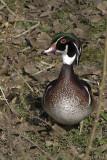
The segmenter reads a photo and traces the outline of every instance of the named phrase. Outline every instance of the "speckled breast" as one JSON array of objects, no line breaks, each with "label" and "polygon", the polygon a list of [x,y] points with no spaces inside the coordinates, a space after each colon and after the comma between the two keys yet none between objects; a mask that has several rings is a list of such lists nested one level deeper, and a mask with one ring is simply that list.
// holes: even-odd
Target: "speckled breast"
[{"label": "speckled breast", "polygon": [[89,96],[85,88],[86,87],[80,86],[82,85],[78,86],[77,84],[74,84],[70,81],[65,80],[61,81],[61,79],[57,84],[53,86],[49,86],[46,91],[44,95],[44,108],[47,113],[56,121],[62,124],[70,125],[74,125],[74,124],[78,123],[84,119],[88,116],[89,116],[92,110],[92,106],[90,105],[89,104]]}]

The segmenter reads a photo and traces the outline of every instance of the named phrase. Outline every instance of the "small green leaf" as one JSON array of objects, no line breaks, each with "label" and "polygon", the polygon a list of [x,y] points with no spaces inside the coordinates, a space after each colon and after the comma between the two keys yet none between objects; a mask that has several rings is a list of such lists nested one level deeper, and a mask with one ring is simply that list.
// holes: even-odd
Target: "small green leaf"
[{"label": "small green leaf", "polygon": [[107,115],[103,112],[105,111],[101,111],[101,115],[103,119],[107,121]]},{"label": "small green leaf", "polygon": [[39,28],[40,30],[45,32],[50,30],[52,28],[49,26],[42,26]]}]

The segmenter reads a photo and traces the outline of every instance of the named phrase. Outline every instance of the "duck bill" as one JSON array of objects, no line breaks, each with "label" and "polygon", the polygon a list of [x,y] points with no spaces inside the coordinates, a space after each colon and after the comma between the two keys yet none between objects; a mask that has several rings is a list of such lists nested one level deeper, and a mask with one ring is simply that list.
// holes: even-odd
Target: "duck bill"
[{"label": "duck bill", "polygon": [[42,52],[43,54],[52,53],[50,52],[55,52],[56,50],[56,43],[57,45],[56,41],[53,45],[52,43],[52,46]]}]

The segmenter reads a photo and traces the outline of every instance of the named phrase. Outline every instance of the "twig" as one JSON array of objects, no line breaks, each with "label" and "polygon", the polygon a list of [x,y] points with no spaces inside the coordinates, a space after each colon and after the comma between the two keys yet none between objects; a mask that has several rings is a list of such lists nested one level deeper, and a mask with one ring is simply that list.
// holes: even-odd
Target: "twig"
[{"label": "twig", "polygon": [[18,52],[18,53],[22,53],[27,51],[31,49],[30,47],[31,46],[27,47],[19,51]]},{"label": "twig", "polygon": [[2,4],[4,4],[8,11],[15,16],[17,15],[12,11],[10,9],[7,5],[3,0],[0,0]]},{"label": "twig", "polygon": [[94,84],[98,84],[98,82],[89,80],[90,79],[83,78],[84,81]]},{"label": "twig", "polygon": [[[11,65],[10,65],[13,70],[20,76],[28,87],[33,93],[34,91],[28,83],[23,77],[17,70],[18,69],[16,69]],[[8,99],[5,99],[4,95],[3,97],[6,101],[7,100]],[[8,106],[9,105],[8,101],[5,102],[7,102]],[[3,56],[2,59],[4,60]],[[3,94],[2,90],[1,91]]]},{"label": "twig", "polygon": [[23,36],[31,32],[40,25],[40,24],[39,20],[36,25],[27,30],[16,36],[13,38],[20,38],[18,37]]},{"label": "twig", "polygon": [[46,153],[42,148],[37,145],[38,144],[34,142],[28,138],[26,138],[26,136],[21,135],[21,137],[28,141],[38,148],[40,150],[52,160],[52,158],[48,153],[47,155],[47,151]]},{"label": "twig", "polygon": [[[102,106],[103,92],[105,85],[107,70],[107,18],[106,21],[106,34],[105,47],[104,60],[103,69],[103,73],[102,80],[100,88],[99,100],[99,104],[98,109],[96,115],[96,116],[93,127],[89,143],[86,151],[86,156],[85,154],[84,160],[88,160],[88,158],[92,149],[92,145],[94,138],[95,133],[97,125],[99,120],[101,108]],[[107,9],[106,11],[106,18],[107,16]]]},{"label": "twig", "polygon": [[6,128],[9,142],[10,151],[13,156],[13,150],[12,147],[13,149],[12,144],[12,140],[10,135],[12,134],[10,134],[11,128],[11,120],[10,122],[11,116],[10,118],[11,114],[10,116],[10,110],[11,106],[8,102],[2,89],[2,87],[0,87],[1,92],[5,101],[6,101],[7,105],[8,117],[7,114],[4,114],[5,122],[7,127]]},{"label": "twig", "polygon": [[6,102],[8,106],[9,108],[10,106],[6,98],[2,89],[2,87],[0,87],[0,89],[4,99]]},{"label": "twig", "polygon": [[28,83],[23,77],[24,76],[20,76],[22,75],[16,70],[18,69],[15,69],[15,68],[11,66],[17,73],[23,80],[31,91],[34,92],[30,85]]},{"label": "twig", "polygon": [[[43,122],[45,124],[49,126],[56,132],[61,136],[65,139],[63,140],[67,140],[65,141],[67,142],[70,149],[74,151],[72,151],[73,159],[71,160],[73,160],[78,157],[78,158],[82,159],[75,147],[69,143],[69,142],[65,135],[64,135],[59,131],[55,128],[52,128],[51,124],[42,119],[37,116],[34,115],[33,118],[36,118]],[[58,154],[55,159],[56,160],[58,159],[58,155],[60,154]]]},{"label": "twig", "polygon": [[49,69],[55,66],[55,64],[51,64],[53,65],[50,65],[44,69],[41,70],[33,74],[33,76],[41,73],[47,70],[48,69]]}]

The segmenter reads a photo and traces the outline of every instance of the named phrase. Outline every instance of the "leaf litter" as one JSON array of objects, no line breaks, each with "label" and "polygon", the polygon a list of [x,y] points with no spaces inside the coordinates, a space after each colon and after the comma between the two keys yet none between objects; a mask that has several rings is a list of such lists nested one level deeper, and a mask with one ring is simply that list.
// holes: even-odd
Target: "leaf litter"
[{"label": "leaf litter", "polygon": [[[31,1],[28,0],[23,2],[19,0],[11,2],[9,0],[0,2],[0,42],[1,46],[0,51],[0,137],[0,155],[1,159],[32,159],[55,159],[59,160],[70,159],[83,159],[87,143],[95,116],[95,113],[85,120],[82,133],[79,136],[79,125],[68,127],[61,126],[52,120],[51,121],[52,124],[49,123],[47,114],[44,111],[42,107],[42,98],[46,85],[52,80],[57,78],[62,64],[60,56],[53,54],[46,56],[47,55],[42,56],[41,52],[51,44],[51,39],[54,34],[61,32],[73,33],[82,40],[83,50],[79,67],[75,67],[75,71],[81,78],[86,80],[91,86],[94,94],[94,98],[98,101],[99,89],[99,85],[101,81],[102,73],[105,32],[105,21],[104,17],[105,11],[106,1],[101,1],[97,3],[94,1],[65,1],[60,0],[56,1],[45,0]],[[106,107],[107,95],[107,89],[105,88],[104,93],[103,106],[97,130],[95,135],[94,144],[90,158],[92,160],[104,159],[107,157],[106,150],[106,123],[107,117],[106,115],[107,111]]]}]

